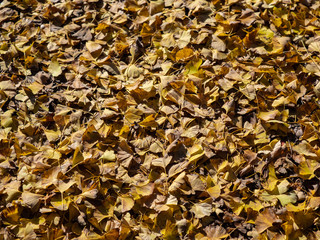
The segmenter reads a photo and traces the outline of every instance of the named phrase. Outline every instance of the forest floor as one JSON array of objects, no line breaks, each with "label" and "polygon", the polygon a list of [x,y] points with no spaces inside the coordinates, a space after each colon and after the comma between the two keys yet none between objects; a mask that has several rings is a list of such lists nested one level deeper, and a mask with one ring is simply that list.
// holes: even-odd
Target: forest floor
[{"label": "forest floor", "polygon": [[130,239],[153,240],[195,239],[200,240],[237,239],[320,240],[320,180],[320,120],[320,2],[315,0],[156,0],[3,0],[0,4],[0,240],[29,239],[92,239],[121,240]]}]

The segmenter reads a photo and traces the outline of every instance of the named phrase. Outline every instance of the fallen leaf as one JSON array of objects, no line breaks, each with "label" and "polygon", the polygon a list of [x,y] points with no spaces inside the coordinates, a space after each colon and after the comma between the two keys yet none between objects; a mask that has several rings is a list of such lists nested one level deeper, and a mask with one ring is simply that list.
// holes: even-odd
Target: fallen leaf
[{"label": "fallen leaf", "polygon": [[50,63],[48,69],[48,71],[53,75],[51,76],[57,77],[62,74],[62,69],[59,63],[56,59],[53,59]]},{"label": "fallen leaf", "polygon": [[193,205],[191,209],[191,212],[194,213],[195,217],[198,218],[202,218],[206,216],[210,216],[213,211],[213,208],[211,204],[205,203],[197,203]]}]

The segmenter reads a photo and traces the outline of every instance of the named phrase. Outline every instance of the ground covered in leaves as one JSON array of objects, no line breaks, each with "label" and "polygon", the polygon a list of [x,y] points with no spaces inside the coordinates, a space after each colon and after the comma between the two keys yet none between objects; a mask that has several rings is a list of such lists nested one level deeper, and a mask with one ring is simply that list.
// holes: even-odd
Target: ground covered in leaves
[{"label": "ground covered in leaves", "polygon": [[320,164],[319,118],[320,76],[320,2],[315,0],[195,0],[118,0],[3,0],[0,4],[0,232],[0,239],[143,239],[195,239],[199,240],[220,239],[320,239],[319,224],[320,192],[319,188]]}]

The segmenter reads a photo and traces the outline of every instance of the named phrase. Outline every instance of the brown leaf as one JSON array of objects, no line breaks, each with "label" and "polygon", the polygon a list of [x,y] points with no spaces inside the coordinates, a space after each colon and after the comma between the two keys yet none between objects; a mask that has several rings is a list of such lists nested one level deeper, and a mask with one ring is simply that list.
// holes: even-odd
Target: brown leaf
[{"label": "brown leaf", "polygon": [[273,226],[273,224],[277,222],[277,218],[274,212],[269,208],[268,208],[259,214],[255,221],[257,231],[259,232],[257,233],[261,233],[263,232],[269,228]]}]

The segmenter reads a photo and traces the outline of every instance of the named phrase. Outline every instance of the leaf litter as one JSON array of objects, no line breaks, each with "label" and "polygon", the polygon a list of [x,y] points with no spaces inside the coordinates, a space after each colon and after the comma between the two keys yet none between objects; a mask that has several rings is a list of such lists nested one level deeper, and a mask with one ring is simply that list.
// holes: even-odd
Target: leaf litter
[{"label": "leaf litter", "polygon": [[317,1],[281,0],[176,1],[168,0],[147,1],[141,0],[109,1],[105,0],[71,1],[3,0],[0,6],[0,239],[260,239],[319,239],[319,208],[320,204],[319,179],[320,60],[317,55],[320,51],[319,27],[320,5]]}]

